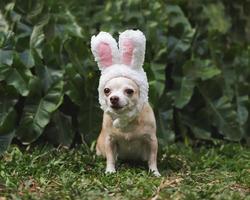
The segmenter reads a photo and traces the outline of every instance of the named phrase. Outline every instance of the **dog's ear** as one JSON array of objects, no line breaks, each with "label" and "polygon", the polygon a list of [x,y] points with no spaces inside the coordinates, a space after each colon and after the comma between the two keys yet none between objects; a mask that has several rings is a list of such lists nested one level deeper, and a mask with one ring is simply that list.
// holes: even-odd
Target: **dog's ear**
[{"label": "dog's ear", "polygon": [[119,60],[119,53],[117,45],[117,43],[115,40],[109,33],[105,32],[101,32],[96,36],[92,36],[91,41],[91,50],[94,56],[100,70],[102,70],[114,64],[117,64]]},{"label": "dog's ear", "polygon": [[121,63],[127,65],[128,65],[135,69],[141,68],[143,65],[145,53],[146,39],[144,35],[141,31],[137,30],[125,30],[127,31],[122,32],[119,37],[119,46]]}]

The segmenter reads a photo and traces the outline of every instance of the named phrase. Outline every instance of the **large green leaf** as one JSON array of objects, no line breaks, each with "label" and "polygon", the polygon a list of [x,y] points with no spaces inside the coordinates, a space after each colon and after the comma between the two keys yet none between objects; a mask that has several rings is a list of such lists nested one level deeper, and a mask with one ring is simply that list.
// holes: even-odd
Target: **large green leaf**
[{"label": "large green leaf", "polygon": [[157,125],[157,137],[158,135],[160,145],[164,146],[168,144],[169,143],[174,142],[175,138],[174,118],[174,110],[172,104],[173,106],[173,97],[171,93],[167,92],[168,93],[164,93],[159,100],[158,105],[157,107],[154,107],[154,111],[157,121],[156,119]]},{"label": "large green leaf", "polygon": [[[149,65],[146,64],[145,67],[146,68],[148,72],[147,76],[148,76],[149,81],[150,95],[149,93],[150,102],[152,102],[154,106],[155,105],[157,104],[157,101],[161,96],[162,95],[165,88],[165,65],[162,64],[152,63]],[[150,69],[147,69],[148,68]]]},{"label": "large green leaf", "polygon": [[210,117],[211,121],[214,126],[218,128],[218,130],[226,139],[238,141],[242,139],[243,136],[241,130],[240,131],[240,126],[237,119],[237,113],[229,99],[225,96],[223,96],[215,101],[211,101],[205,94],[205,93],[200,90],[207,104],[207,112],[209,113],[208,117]]},{"label": "large green leaf", "polygon": [[16,104],[18,99],[18,95],[14,88],[13,87],[4,85],[0,83],[0,94],[1,92],[0,101],[0,155],[7,149],[13,138],[15,134],[16,118],[16,113],[14,109],[14,105]]},{"label": "large green leaf", "polygon": [[35,48],[39,47],[39,45],[43,42],[44,38],[43,27],[43,23],[42,25],[38,25],[33,27],[33,29],[32,33],[30,37],[30,46],[31,48]]},{"label": "large green leaf", "polygon": [[35,61],[32,54],[30,50],[27,50],[23,51],[21,54],[20,52],[20,56],[19,56],[22,63],[22,64],[28,68],[32,68],[35,64]]},{"label": "large green leaf", "polygon": [[249,102],[249,98],[246,94],[245,96],[239,96],[235,97],[238,99],[236,99],[237,103],[237,120],[240,125],[243,126],[246,124],[249,116],[249,111],[246,106],[247,102]]},{"label": "large green leaf", "polygon": [[178,91],[176,93],[175,102],[175,106],[179,108],[183,108],[190,100],[193,94],[193,89],[194,91],[195,86],[200,84],[200,80],[204,81],[212,78],[220,74],[222,72],[215,66],[214,66],[210,60],[205,60],[195,59],[185,63],[183,67],[183,76],[181,79],[180,87]]},{"label": "large green leaf", "polygon": [[67,94],[70,98],[76,105],[80,106],[84,100],[84,93],[83,86],[85,86],[85,84],[84,80],[80,75],[75,69],[72,64],[68,64],[65,68],[65,78],[66,80],[64,90],[65,88],[65,94]]},{"label": "large green leaf", "polygon": [[[49,123],[52,113],[61,105],[63,98],[63,80],[59,80],[50,86],[50,87],[42,97],[36,93],[31,94],[26,101],[24,107],[23,113],[17,133],[17,137],[24,143],[30,143],[36,140],[42,133],[45,127]],[[41,84],[39,80],[35,79],[33,84],[37,89],[41,88]]]},{"label": "large green leaf", "polygon": [[184,53],[190,48],[191,44],[195,31],[192,27],[190,23],[179,6],[175,5],[168,5],[167,8],[167,15],[168,13],[170,31],[172,35],[168,37],[168,48],[169,50],[168,55],[169,59],[176,59],[179,55]]},{"label": "large green leaf", "polygon": [[11,66],[13,62],[13,51],[11,50],[1,50],[0,48],[0,64],[2,65],[6,64],[5,65]]},{"label": "large green leaf", "polygon": [[1,92],[0,101],[0,135],[8,134],[14,130],[16,122],[16,114],[14,109],[14,105],[17,103],[18,99],[18,95],[14,88],[10,86],[8,86],[2,85],[0,82],[0,94]]},{"label": "large green leaf", "polygon": [[202,60],[198,58],[197,58],[190,61],[186,62],[184,66],[183,67],[183,72],[185,76],[195,79],[201,79],[202,81],[210,79],[220,74],[221,72],[221,70],[217,67],[215,66],[211,60],[206,59]]},{"label": "large green leaf", "polygon": [[46,130],[45,131],[46,136],[53,144],[58,145],[64,146],[66,147],[70,147],[73,141],[75,135],[75,131],[73,126],[71,117],[66,115],[59,111],[58,111],[54,113],[50,124]]},{"label": "large green leaf", "polygon": [[167,110],[165,110],[159,109],[159,111],[155,113],[159,115],[157,116],[156,116],[158,120],[157,121],[157,130],[159,138],[159,143],[162,145],[166,145],[166,144],[174,141],[175,139],[175,134],[173,129],[173,125],[172,123],[174,118],[173,115],[173,109]]},{"label": "large green leaf", "polygon": [[95,139],[96,139],[101,129],[102,119],[102,111],[97,103],[97,97],[96,99],[92,97],[92,99],[86,98],[82,105],[81,105],[78,117],[79,131],[82,137],[89,143]]},{"label": "large green leaf", "polygon": [[13,133],[15,132],[12,132],[4,135],[0,135],[0,154],[1,156],[3,152],[4,153],[8,148],[15,134]]},{"label": "large green leaf", "polygon": [[25,68],[26,67],[19,65],[18,61],[14,62],[13,60],[18,60],[13,57],[19,55],[14,55],[13,51],[8,51],[0,50],[0,57],[2,56],[2,58],[0,58],[0,80],[5,80],[9,86],[10,85],[11,85],[16,88],[16,89],[21,95],[26,96],[28,95],[29,91],[29,82],[32,77],[32,74],[29,69]]},{"label": "large green leaf", "polygon": [[178,108],[183,108],[190,100],[193,94],[193,90],[195,86],[195,84],[194,79],[193,79],[189,77],[183,77],[181,81],[181,87],[177,93],[175,100],[175,106]]},{"label": "large green leaf", "polygon": [[45,35],[43,29],[46,24],[48,24],[49,20],[49,15],[45,14],[43,15],[42,15],[37,23],[33,28],[32,32],[30,36],[30,48],[39,48],[44,40],[45,39]]},{"label": "large green leaf", "polygon": [[208,30],[212,32],[213,31],[217,31],[222,33],[226,33],[229,29],[231,25],[230,20],[230,18],[226,15],[225,10],[223,3],[219,2],[217,3],[211,3],[203,6],[203,15],[205,15],[201,17],[207,18],[209,21],[208,26]]},{"label": "large green leaf", "polygon": [[[205,114],[203,110],[202,110],[196,114],[192,113],[182,114],[181,117],[181,123],[187,127],[195,137],[195,138],[200,139],[208,140],[212,139],[211,136],[211,127],[210,120],[209,120],[205,117],[204,116]],[[197,116],[199,117],[196,117]]]},{"label": "large green leaf", "polygon": [[31,72],[28,70],[21,67],[12,67],[5,65],[0,65],[0,73],[4,76],[4,80],[6,81],[8,85],[11,85],[16,88],[17,91],[23,96],[27,96],[29,92],[29,85],[30,79],[32,76]]}]

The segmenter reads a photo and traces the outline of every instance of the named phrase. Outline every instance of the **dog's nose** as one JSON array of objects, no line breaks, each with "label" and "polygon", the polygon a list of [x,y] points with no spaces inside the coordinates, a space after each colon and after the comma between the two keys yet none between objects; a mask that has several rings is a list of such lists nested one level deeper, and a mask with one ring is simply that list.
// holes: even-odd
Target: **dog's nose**
[{"label": "dog's nose", "polygon": [[118,104],[119,100],[119,97],[117,96],[114,96],[110,97],[110,102],[114,105]]}]

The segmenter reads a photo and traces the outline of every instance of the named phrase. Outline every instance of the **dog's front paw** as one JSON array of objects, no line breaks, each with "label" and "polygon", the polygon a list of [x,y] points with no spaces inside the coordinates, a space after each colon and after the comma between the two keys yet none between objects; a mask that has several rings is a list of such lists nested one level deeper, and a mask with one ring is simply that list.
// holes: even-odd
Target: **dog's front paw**
[{"label": "dog's front paw", "polygon": [[157,177],[161,177],[161,174],[157,171],[153,171],[153,175]]},{"label": "dog's front paw", "polygon": [[115,168],[113,167],[107,167],[105,171],[105,174],[112,174],[116,172]]},{"label": "dog's front paw", "polygon": [[152,172],[155,177],[161,177],[161,175],[158,170],[150,170],[150,172]]}]

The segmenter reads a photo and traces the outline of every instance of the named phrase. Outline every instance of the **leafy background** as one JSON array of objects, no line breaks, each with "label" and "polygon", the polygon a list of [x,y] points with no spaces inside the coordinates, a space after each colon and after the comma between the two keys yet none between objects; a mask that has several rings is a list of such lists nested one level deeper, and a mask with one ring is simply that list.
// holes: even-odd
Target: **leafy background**
[{"label": "leafy background", "polygon": [[42,0],[38,1],[26,0],[19,0],[13,1],[1,0],[0,5],[0,152],[4,152],[14,137],[24,144],[29,144],[42,138],[56,145],[70,146],[76,142],[82,142],[89,145],[96,139],[100,129],[102,113],[99,107],[97,90],[99,73],[90,50],[90,38],[101,30],[109,32],[117,38],[119,32],[129,29],[140,29],[145,33],[147,40],[147,47],[144,67],[148,75],[150,87],[150,101],[157,117],[159,142],[161,146],[177,140],[183,140],[188,144],[192,143],[198,139],[203,140],[224,139],[234,141],[240,141],[250,144],[250,121],[249,114],[250,102],[249,98],[250,90],[250,15],[250,2],[243,0],[228,3],[226,0],[220,1],[201,1],[189,0],[168,1],[132,0],[124,1],[74,0],[68,1]]}]

